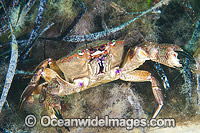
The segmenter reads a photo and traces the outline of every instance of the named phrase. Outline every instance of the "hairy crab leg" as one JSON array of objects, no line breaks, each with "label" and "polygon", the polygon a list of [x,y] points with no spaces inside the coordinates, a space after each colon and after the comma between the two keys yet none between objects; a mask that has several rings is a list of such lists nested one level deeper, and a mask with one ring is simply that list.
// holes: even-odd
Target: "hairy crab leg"
[{"label": "hairy crab leg", "polygon": [[55,114],[57,113],[53,111],[57,110],[61,111],[61,98],[59,96],[48,92],[48,85],[47,88],[44,86],[43,87],[40,94],[40,103],[42,103],[46,106],[45,107],[50,109],[55,113],[53,113],[51,117],[53,118],[54,117],[53,114]]},{"label": "hairy crab leg", "polygon": [[[36,73],[32,78],[29,84],[24,91],[21,96],[20,104],[20,108],[21,108],[24,102],[34,91],[38,86],[38,85],[41,75],[43,79],[44,78],[45,81],[50,82],[49,84],[48,91],[52,93],[52,94],[56,94],[63,95],[68,94],[75,93],[80,91],[80,87],[78,87],[63,80],[53,69],[47,68],[48,64],[50,67],[54,67],[57,71],[57,69],[53,64],[53,60],[54,59],[50,58],[45,60],[37,66],[35,70]],[[55,85],[60,85],[58,89],[55,88]]]},{"label": "hairy crab leg", "polygon": [[[161,64],[156,62],[155,64],[154,62],[154,66],[157,71],[158,75],[160,76],[163,83],[164,89],[165,87],[165,92],[169,90],[170,86],[168,79],[165,73],[165,72],[161,66]],[[166,93],[165,95],[165,99],[167,97]]]},{"label": "hairy crab leg", "polygon": [[153,119],[156,118],[156,117],[162,108],[164,104],[164,99],[162,94],[160,85],[158,81],[152,76],[150,75],[152,74],[147,71],[139,70],[135,70],[131,72],[127,72],[125,71],[120,74],[120,79],[126,81],[137,82],[150,81],[151,83],[153,93],[156,100],[159,105],[156,110],[153,116],[152,117]]},{"label": "hairy crab leg", "polygon": [[[49,109],[54,113],[50,114],[51,119],[52,118],[58,117],[56,118],[60,119],[63,119],[61,112],[61,99],[58,95],[52,94],[52,93],[48,91],[48,84],[46,88],[46,85],[42,85],[42,88],[40,93],[39,102],[44,104],[45,106],[45,108]],[[65,128],[69,131],[70,131],[69,127],[64,126],[66,127]]]},{"label": "hairy crab leg", "polygon": [[[54,69],[47,68],[47,65],[50,65],[50,67],[52,62],[53,62],[51,58],[45,60],[33,71],[36,71],[36,73],[32,78],[29,84],[24,91],[21,96],[20,104],[20,108],[21,108],[24,102],[33,92],[37,87],[40,79],[40,77],[45,78],[43,79],[47,82],[49,82],[48,88],[48,92],[53,93],[51,94],[62,95],[66,95],[78,92],[82,91],[81,90],[82,86],[77,86],[67,82],[62,79],[58,74],[58,73],[53,70]],[[59,87],[54,87],[57,86]]]},{"label": "hairy crab leg", "polygon": [[153,119],[156,118],[156,117],[162,108],[164,104],[164,100],[161,89],[159,88],[161,88],[158,81],[153,77],[151,75],[152,88],[154,96],[156,100],[159,105],[156,110],[153,116],[152,117]]}]

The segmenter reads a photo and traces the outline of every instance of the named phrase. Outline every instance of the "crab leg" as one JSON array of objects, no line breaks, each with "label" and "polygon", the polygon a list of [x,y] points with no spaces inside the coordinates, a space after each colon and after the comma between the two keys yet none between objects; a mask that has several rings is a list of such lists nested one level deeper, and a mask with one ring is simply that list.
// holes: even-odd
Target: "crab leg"
[{"label": "crab leg", "polygon": [[164,101],[161,89],[159,83],[155,78],[151,76],[151,81],[153,93],[156,100],[159,105],[154,113],[154,115],[152,117],[153,119],[156,118],[156,117],[162,108],[164,103]]},{"label": "crab leg", "polygon": [[170,85],[167,77],[165,73],[165,72],[161,66],[161,64],[156,62],[154,65],[155,69],[156,69],[159,76],[160,76],[163,83],[163,85],[165,89],[165,91],[168,91],[170,87]]},{"label": "crab leg", "polygon": [[147,71],[140,70],[137,70],[129,72],[125,71],[120,74],[120,79],[126,81],[137,82],[150,81],[151,83],[153,93],[156,100],[159,105],[154,114],[152,118],[156,118],[156,117],[160,111],[164,103],[163,96],[162,94],[160,85],[158,81],[152,76],[150,75],[152,74]]},{"label": "crab leg", "polygon": [[[53,118],[63,119],[61,112],[61,99],[58,95],[52,94],[48,92],[48,88],[44,86],[43,85],[40,95],[40,100],[39,98],[40,103],[43,103],[46,107],[47,108],[51,110],[51,112],[52,112],[54,113],[50,114],[50,117]],[[69,131],[70,131],[69,127],[65,126],[65,128]]]},{"label": "crab leg", "polygon": [[41,93],[40,91],[40,96],[39,101],[40,103],[44,103],[46,107],[47,108],[51,109],[54,113],[55,110],[58,110],[60,113],[61,109],[61,99],[58,95],[52,94],[48,92],[48,86],[47,88],[44,84],[42,87]]}]

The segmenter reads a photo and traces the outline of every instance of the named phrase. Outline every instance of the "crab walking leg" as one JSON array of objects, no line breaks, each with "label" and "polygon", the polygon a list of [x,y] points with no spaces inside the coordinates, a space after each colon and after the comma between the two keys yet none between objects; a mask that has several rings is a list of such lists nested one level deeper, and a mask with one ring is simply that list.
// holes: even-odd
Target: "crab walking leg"
[{"label": "crab walking leg", "polygon": [[41,90],[39,98],[39,102],[44,104],[46,109],[52,110],[50,111],[54,113],[50,114],[51,118],[55,118],[56,117],[55,114],[55,110],[61,112],[61,99],[58,95],[52,94],[48,92],[48,87],[45,86],[47,85],[43,85]]},{"label": "crab walking leg", "polygon": [[159,105],[158,106],[158,107],[155,112],[153,116],[152,117],[153,119],[156,118],[156,117],[162,108],[164,103],[164,99],[162,93],[161,88],[159,84],[158,80],[157,80],[153,77],[151,75],[151,81],[153,93],[156,100]]},{"label": "crab walking leg", "polygon": [[155,98],[157,102],[159,105],[154,114],[152,118],[156,118],[156,117],[160,111],[164,103],[163,97],[160,87],[161,89],[159,82],[152,76],[150,75],[152,74],[147,71],[140,70],[137,70],[133,71],[129,72],[131,71],[125,71],[120,74],[120,79],[125,81],[138,82],[150,81],[152,86],[152,90]]},{"label": "crab walking leg", "polygon": [[160,64],[161,63],[157,63],[157,61],[154,65],[155,69],[156,69],[159,76],[160,76],[163,83],[163,85],[165,89],[165,91],[168,91],[170,87],[170,85],[167,77],[164,70],[163,69]]},{"label": "crab walking leg", "polygon": [[[59,119],[63,119],[64,120],[61,113],[61,99],[58,95],[54,94],[53,95],[50,91],[49,93],[48,85],[47,88],[45,84],[41,86],[43,87],[42,88],[40,93],[39,102],[44,104],[46,109],[50,110],[52,112],[49,114],[52,119],[55,118]],[[69,128],[70,127],[65,126],[65,128],[69,131],[70,131]]]}]

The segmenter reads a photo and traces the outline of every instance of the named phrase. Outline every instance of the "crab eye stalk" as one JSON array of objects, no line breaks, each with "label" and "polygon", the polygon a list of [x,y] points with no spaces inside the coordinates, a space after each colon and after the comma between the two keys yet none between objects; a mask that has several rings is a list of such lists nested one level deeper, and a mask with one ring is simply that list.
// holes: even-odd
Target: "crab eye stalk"
[{"label": "crab eye stalk", "polygon": [[116,40],[112,40],[112,45],[114,46],[116,44]]},{"label": "crab eye stalk", "polygon": [[81,57],[84,53],[80,50],[78,50],[78,55],[81,55]]}]

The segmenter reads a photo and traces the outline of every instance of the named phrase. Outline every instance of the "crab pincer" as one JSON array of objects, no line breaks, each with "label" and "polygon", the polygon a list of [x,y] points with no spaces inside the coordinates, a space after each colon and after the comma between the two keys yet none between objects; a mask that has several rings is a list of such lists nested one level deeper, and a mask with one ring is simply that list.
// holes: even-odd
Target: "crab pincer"
[{"label": "crab pincer", "polygon": [[28,85],[23,92],[20,99],[20,104],[19,108],[20,110],[22,106],[24,102],[25,100],[26,102],[26,100],[33,92],[37,86],[39,82],[41,75],[42,77],[42,72],[44,71],[44,67],[45,69],[52,60],[52,58],[48,58],[50,59],[47,59],[42,62],[38,65],[34,71],[35,73]]},{"label": "crab pincer", "polygon": [[189,53],[185,51],[174,51],[178,53],[178,59],[179,59],[181,64],[183,65],[181,66],[186,66],[187,65],[191,71],[195,70],[196,68],[196,62],[193,56]]},{"label": "crab pincer", "polygon": [[41,75],[41,74],[43,70],[43,68],[42,68],[38,70],[36,74],[35,72],[35,74],[32,78],[28,85],[23,92],[20,99],[20,106],[19,108],[20,110],[23,104],[25,100],[26,102],[26,100],[32,93],[35,89],[39,82]]},{"label": "crab pincer", "polygon": [[186,93],[187,97],[187,103],[190,104],[192,99],[192,71],[193,73],[196,69],[196,62],[192,55],[191,55],[188,53],[184,51],[175,51],[178,53],[178,57],[180,61],[181,65],[182,63],[182,68],[180,68],[184,71],[182,71],[184,80],[185,80],[185,86],[186,87],[182,88],[182,93]]}]

